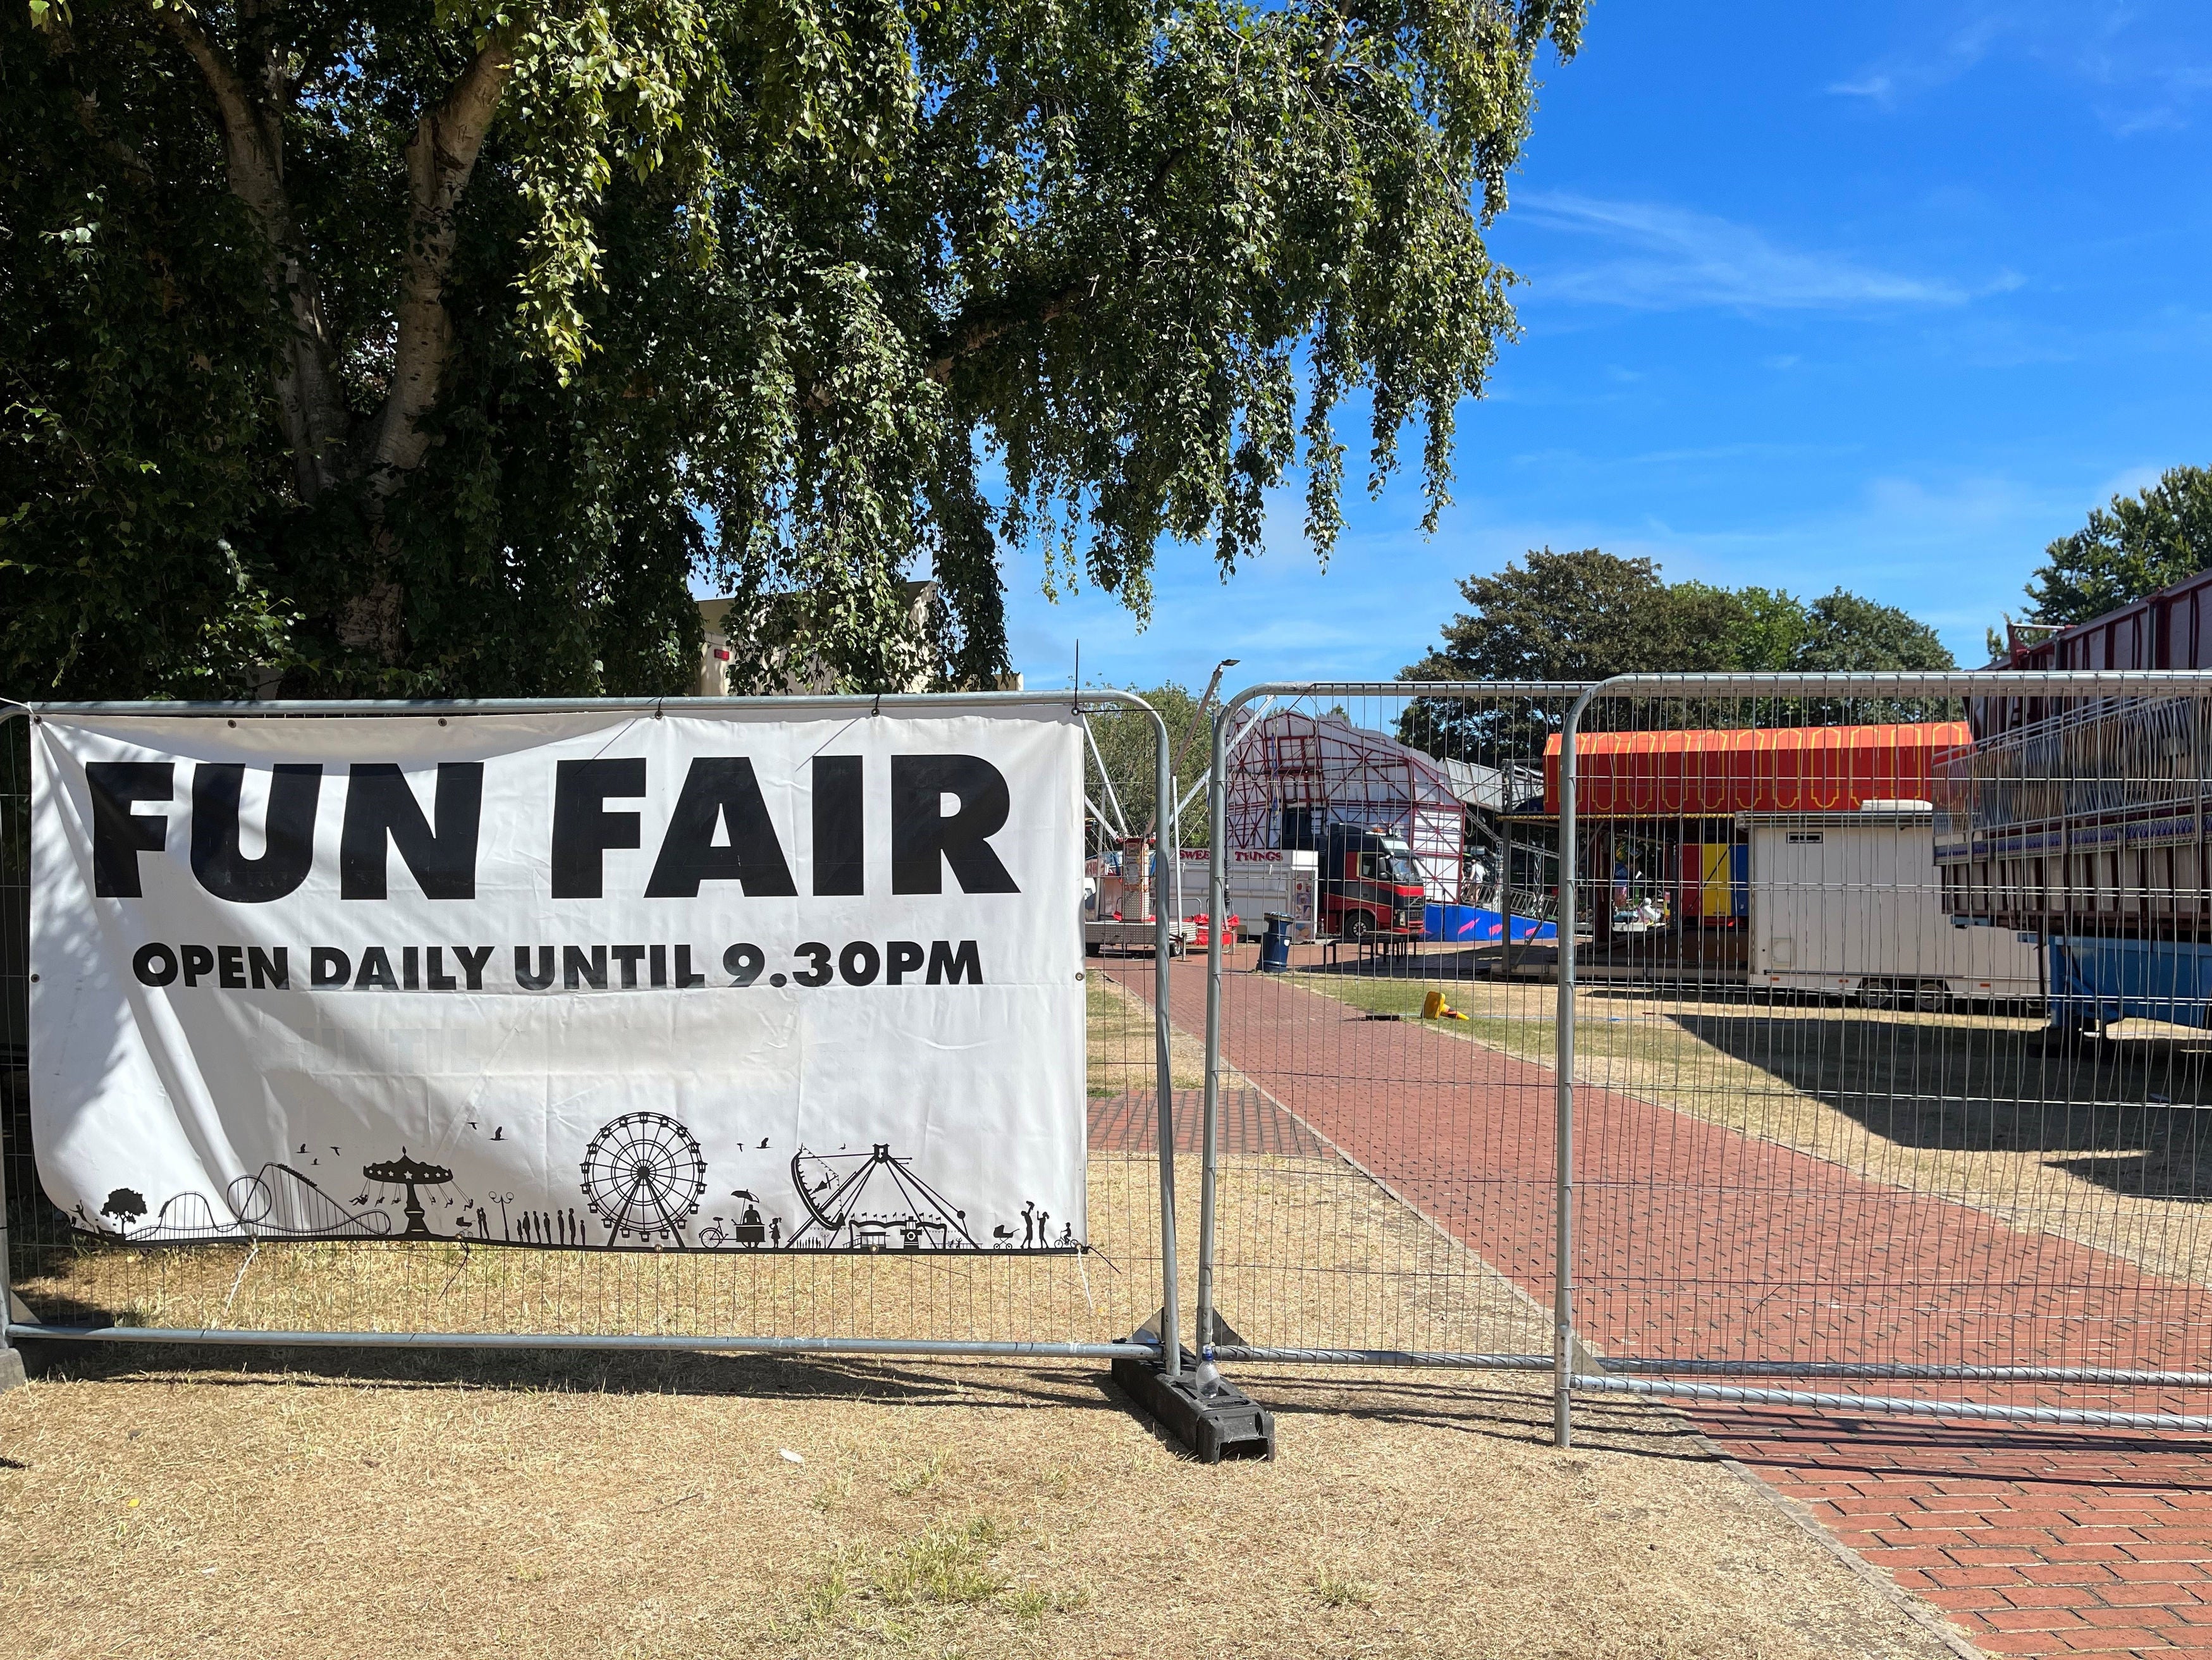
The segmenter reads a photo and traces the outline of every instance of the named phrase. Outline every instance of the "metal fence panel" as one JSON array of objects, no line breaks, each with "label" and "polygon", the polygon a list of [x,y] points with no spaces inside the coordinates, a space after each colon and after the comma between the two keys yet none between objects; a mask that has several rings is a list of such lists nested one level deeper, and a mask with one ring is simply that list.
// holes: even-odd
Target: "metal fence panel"
[{"label": "metal fence panel", "polygon": [[[1091,1250],[1083,1255],[594,1251],[497,1248],[396,1239],[151,1245],[114,1241],[77,1231],[40,1190],[30,1140],[27,995],[28,722],[21,713],[0,724],[0,1173],[6,1201],[0,1284],[15,1293],[9,1334],[19,1341],[94,1331],[118,1341],[708,1347],[893,1353],[1145,1353],[1129,1335],[1176,1304],[1173,1182],[1153,1099],[1170,1082],[1164,1009],[1096,973],[1087,978],[1087,1071],[1092,1132],[1088,1171]],[[636,708],[705,714],[769,702],[794,711],[973,712],[994,702],[1036,703],[1034,695],[823,700],[639,700]],[[386,713],[468,714],[580,707],[532,701],[453,704],[260,704],[203,710],[224,719],[375,719]],[[1151,728],[1160,789],[1168,770],[1164,729],[1141,700],[1113,691],[1086,696],[1085,705],[1117,708]],[[1166,975],[1168,939],[1163,916],[1147,974]],[[180,706],[123,706],[174,714]]]},{"label": "metal fence panel", "polygon": [[[1238,695],[1218,721],[1223,800],[1272,800],[1278,842],[1328,769],[1309,755],[1238,751],[1255,707],[1346,725],[1417,751],[1462,795],[1462,912],[1429,916],[1423,939],[1294,948],[1285,972],[1262,973],[1249,947],[1229,946],[1209,965],[1212,1225],[1201,1246],[1200,1330],[1215,1310],[1241,1341],[1220,1351],[1466,1364],[1552,1365],[1565,1438],[1571,1389],[2083,1425],[2211,1427],[2205,1057],[2212,1053],[2212,871],[2203,851],[2203,781],[2212,770],[2212,679],[2202,674],[1988,675],[1965,677],[1633,677],[1547,702],[1505,687],[1273,686]],[[1559,861],[1534,891],[1560,937],[1521,953],[1438,935],[1495,925],[1517,882],[1475,853],[1498,822]],[[1252,1111],[1285,1113],[1321,1145],[1250,1165],[1237,1138]],[[1410,1251],[1358,1222],[1357,1193],[1388,1193],[1436,1243]],[[1310,1210],[1294,1270],[1255,1243]],[[1517,769],[1534,788],[1501,812],[1479,788]],[[1375,765],[1334,773],[1365,818]],[[1435,898],[1434,859],[1411,860]]]},{"label": "metal fence panel", "polygon": [[[1421,1356],[1468,1367],[1549,1365],[1553,1163],[1550,1077],[1518,1052],[1549,1026],[1556,837],[1526,811],[1542,791],[1543,750],[1580,689],[1545,684],[1423,696],[1399,686],[1258,687],[1231,699],[1217,724],[1211,911],[1237,910],[1228,850],[1267,850],[1312,861],[1312,938],[1291,942],[1281,972],[1259,972],[1257,945],[1215,932],[1204,1006],[1186,997],[1178,1021],[1204,1023],[1208,1048],[1199,1320],[1218,1316],[1221,1354],[1322,1359]],[[1423,1021],[1429,993],[1443,995],[1463,1018]]]}]

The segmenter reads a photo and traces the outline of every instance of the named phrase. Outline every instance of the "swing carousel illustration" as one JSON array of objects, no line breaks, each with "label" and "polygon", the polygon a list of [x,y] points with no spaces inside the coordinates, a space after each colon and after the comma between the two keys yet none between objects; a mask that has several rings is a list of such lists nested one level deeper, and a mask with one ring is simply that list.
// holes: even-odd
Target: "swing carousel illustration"
[{"label": "swing carousel illustration", "polygon": [[910,1251],[978,1248],[965,1226],[965,1216],[914,1172],[909,1161],[892,1155],[888,1144],[875,1144],[867,1154],[796,1152],[790,1165],[793,1184],[809,1215],[790,1238],[793,1249],[887,1250],[895,1247]]},{"label": "swing carousel illustration", "polygon": [[607,1123],[588,1143],[581,1164],[581,1189],[592,1210],[607,1228],[611,1247],[633,1237],[639,1244],[672,1243],[678,1249],[690,1249],[685,1232],[706,1189],[706,1164],[699,1142],[684,1125],[664,1114],[637,1111]]}]

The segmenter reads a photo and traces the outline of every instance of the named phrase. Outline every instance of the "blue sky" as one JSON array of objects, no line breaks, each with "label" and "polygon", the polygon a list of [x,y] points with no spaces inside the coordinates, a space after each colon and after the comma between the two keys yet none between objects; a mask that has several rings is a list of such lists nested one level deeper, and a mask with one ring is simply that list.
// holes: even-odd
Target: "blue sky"
[{"label": "blue sky", "polygon": [[1224,586],[1204,550],[1164,544],[1150,627],[1095,592],[1047,601],[1034,560],[1007,566],[1014,661],[1032,685],[1067,684],[1079,638],[1085,681],[1201,683],[1217,657],[1241,657],[1231,679],[1388,677],[1423,654],[1459,603],[1455,581],[1543,544],[1656,557],[1669,577],[1779,586],[1810,597],[1840,585],[1906,609],[1936,627],[1963,663],[1980,662],[1983,628],[2012,608],[2047,541],[2171,464],[2212,464],[2212,14],[2203,1],[1860,3],[1823,7],[1595,0],[1582,56],[1547,70],[1534,136],[1489,246],[1519,274],[1523,340],[1504,349],[1487,398],[1462,410],[1455,504],[1434,538],[1422,538],[1413,480],[1347,504],[1347,534],[1325,573],[1300,542],[1295,489],[1273,517],[1268,550]]}]

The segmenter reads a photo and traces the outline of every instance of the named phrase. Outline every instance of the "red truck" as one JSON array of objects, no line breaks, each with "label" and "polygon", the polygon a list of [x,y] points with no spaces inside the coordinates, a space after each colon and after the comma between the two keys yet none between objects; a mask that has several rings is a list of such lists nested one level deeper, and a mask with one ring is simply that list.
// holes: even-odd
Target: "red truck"
[{"label": "red truck", "polygon": [[1418,935],[1424,932],[1426,891],[1406,841],[1386,828],[1329,824],[1322,830],[1318,851],[1321,924],[1324,931],[1355,939],[1371,933],[1407,933]]}]

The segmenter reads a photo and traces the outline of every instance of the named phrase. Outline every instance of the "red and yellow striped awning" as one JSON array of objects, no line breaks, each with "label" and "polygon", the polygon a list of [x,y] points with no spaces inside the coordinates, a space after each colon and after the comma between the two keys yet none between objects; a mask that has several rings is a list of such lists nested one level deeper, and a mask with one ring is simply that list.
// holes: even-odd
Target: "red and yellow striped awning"
[{"label": "red and yellow striped awning", "polygon": [[[1972,745],[1966,723],[1954,721],[1885,725],[1580,733],[1577,739],[1578,814],[1620,818],[1722,818],[1742,812],[1850,812],[1872,800],[1934,800],[1936,769],[1941,759]],[[1558,813],[1559,737],[1547,742],[1545,762],[1545,811]]]}]

